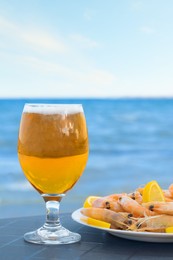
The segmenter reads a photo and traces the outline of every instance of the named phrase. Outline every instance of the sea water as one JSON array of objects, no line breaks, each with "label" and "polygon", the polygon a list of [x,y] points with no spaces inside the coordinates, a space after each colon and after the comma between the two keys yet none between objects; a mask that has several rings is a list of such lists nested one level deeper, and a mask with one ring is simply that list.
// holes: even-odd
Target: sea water
[{"label": "sea water", "polygon": [[44,214],[44,203],[42,199],[35,189],[30,185],[24,176],[20,167],[17,156],[17,146],[18,132],[22,111],[25,103],[60,103],[64,104],[71,103],[82,103],[87,121],[90,147],[89,159],[85,170],[82,176],[78,182],[62,201],[61,212],[70,212],[82,206],[84,200],[87,196],[92,195],[102,196],[114,193],[125,192],[130,192],[149,181],[156,179],[162,188],[166,189],[173,180],[173,99],[46,99],[1,99],[0,102],[0,203],[0,217],[6,217],[39,214]]}]

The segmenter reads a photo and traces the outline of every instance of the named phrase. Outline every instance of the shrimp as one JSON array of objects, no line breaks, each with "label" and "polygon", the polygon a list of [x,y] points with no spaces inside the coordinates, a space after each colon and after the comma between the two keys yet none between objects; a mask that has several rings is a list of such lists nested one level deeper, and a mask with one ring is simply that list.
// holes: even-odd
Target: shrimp
[{"label": "shrimp", "polygon": [[140,204],[141,204],[143,199],[142,200],[142,196],[140,192],[138,191],[134,191],[136,192],[129,193],[128,196],[139,203]]},{"label": "shrimp", "polygon": [[90,217],[99,220],[107,222],[111,224],[114,228],[123,229],[127,229],[128,225],[133,223],[132,222],[131,220],[129,223],[128,215],[130,214],[117,213],[111,210],[106,209],[96,208],[90,207],[92,208],[83,208],[81,211],[82,214],[88,217]]},{"label": "shrimp", "polygon": [[168,189],[169,189],[169,191],[172,197],[173,197],[173,184],[171,184]]},{"label": "shrimp", "polygon": [[169,190],[162,190],[164,195],[164,197],[168,198],[173,199],[173,197]]},{"label": "shrimp", "polygon": [[155,201],[151,202],[141,204],[143,205],[143,206],[151,211],[153,211],[157,213],[158,214],[162,214],[173,215],[173,202],[156,202],[158,201],[154,202]]},{"label": "shrimp", "polygon": [[115,201],[119,201],[117,200],[124,195],[124,196],[128,194],[126,193],[114,193],[116,194],[112,194],[105,197],[113,200]]},{"label": "shrimp", "polygon": [[135,190],[138,191],[142,196],[144,188],[143,187],[139,187]]},{"label": "shrimp", "polygon": [[173,216],[167,215],[155,215],[157,216],[153,216],[141,218],[134,224],[129,227],[129,230],[137,231],[141,231],[158,232],[165,232],[165,228],[173,226]]},{"label": "shrimp", "polygon": [[104,208],[112,210],[116,212],[122,212],[124,211],[120,204],[117,202],[119,197],[123,195],[121,194],[115,194],[108,196],[99,198],[94,201],[93,200],[92,207],[100,208]]},{"label": "shrimp", "polygon": [[170,202],[173,201],[173,197],[169,190],[163,190],[163,194],[166,202]]},{"label": "shrimp", "polygon": [[125,211],[130,213],[133,214],[134,217],[142,217],[146,215],[151,216],[149,215],[153,215],[151,211],[148,209],[139,204],[138,202],[134,200],[129,197],[125,196],[121,196],[123,197],[119,198],[119,202],[121,206],[122,206]]},{"label": "shrimp", "polygon": [[119,198],[121,198],[123,196],[128,196],[133,199],[137,201],[140,205],[142,202],[142,195],[137,191],[134,192],[127,194],[128,193],[114,194],[108,196],[102,197],[101,197],[93,201],[92,206],[92,207],[103,208],[109,209],[114,211],[117,212],[122,212],[124,211],[120,204],[118,202]]}]

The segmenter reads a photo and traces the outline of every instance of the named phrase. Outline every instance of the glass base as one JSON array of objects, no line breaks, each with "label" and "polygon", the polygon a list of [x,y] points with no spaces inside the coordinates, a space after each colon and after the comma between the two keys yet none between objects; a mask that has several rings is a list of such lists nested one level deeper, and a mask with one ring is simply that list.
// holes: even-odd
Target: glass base
[{"label": "glass base", "polygon": [[24,236],[25,241],[32,243],[41,244],[53,245],[62,244],[68,244],[78,242],[82,239],[81,238],[80,234],[74,233],[68,230],[61,226],[56,230],[49,230],[43,226],[44,227],[39,228],[38,230],[27,233]]}]

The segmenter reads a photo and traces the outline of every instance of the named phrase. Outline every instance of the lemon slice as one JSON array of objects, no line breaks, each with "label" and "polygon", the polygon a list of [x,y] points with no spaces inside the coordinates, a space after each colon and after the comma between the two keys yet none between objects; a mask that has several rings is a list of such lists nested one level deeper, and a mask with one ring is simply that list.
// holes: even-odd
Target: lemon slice
[{"label": "lemon slice", "polygon": [[153,180],[153,181],[147,183],[144,188],[142,198],[143,196],[143,202],[145,203],[154,201],[158,201],[163,202],[165,201],[162,189],[161,188],[157,182],[158,181]]},{"label": "lemon slice", "polygon": [[84,222],[88,224],[89,225],[90,225],[98,227],[106,228],[110,228],[111,224],[110,223],[98,220],[88,217],[81,217],[80,219]]},{"label": "lemon slice", "polygon": [[165,230],[166,233],[173,233],[173,227],[167,227]]},{"label": "lemon slice", "polygon": [[95,200],[101,197],[95,196],[90,196],[88,197],[87,197],[83,205],[84,208],[92,207],[92,204],[94,201]]}]

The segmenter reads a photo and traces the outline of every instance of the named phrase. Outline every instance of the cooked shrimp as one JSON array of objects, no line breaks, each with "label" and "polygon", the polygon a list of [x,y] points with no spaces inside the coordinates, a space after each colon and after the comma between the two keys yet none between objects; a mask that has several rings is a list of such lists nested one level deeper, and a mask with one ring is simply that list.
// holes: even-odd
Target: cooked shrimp
[{"label": "cooked shrimp", "polygon": [[114,193],[116,194],[112,194],[105,197],[111,199],[113,199],[111,200],[118,201],[119,198],[123,196],[127,195],[127,193]]},{"label": "cooked shrimp", "polygon": [[[117,196],[113,195],[108,196],[99,198],[94,201],[93,200],[92,207],[100,208],[104,208],[112,210],[116,212],[122,212],[124,211],[120,204],[118,202],[118,198],[120,197],[120,193],[119,195],[119,197],[117,193]],[[122,197],[122,194],[121,195]]]},{"label": "cooked shrimp", "polygon": [[128,196],[139,203],[140,204],[141,204],[143,199],[142,200],[142,196],[140,192],[138,191],[134,191],[136,192],[129,193]]},{"label": "cooked shrimp", "polygon": [[133,214],[134,217],[141,217],[146,215],[151,216],[149,215],[153,215],[152,212],[148,209],[139,204],[138,202],[134,200],[129,197],[126,196],[122,196],[119,200],[120,205],[122,206],[125,211],[130,213]]},{"label": "cooked shrimp", "polygon": [[171,198],[173,199],[173,197],[169,190],[162,190],[164,195],[164,197],[172,199]]},{"label": "cooked shrimp", "polygon": [[167,215],[156,215],[158,216],[153,216],[142,218],[139,219],[136,224],[131,225],[131,227],[129,229],[137,231],[142,231],[159,232],[164,232],[167,227],[173,226],[173,216]]},{"label": "cooked shrimp", "polygon": [[92,208],[83,208],[81,211],[82,214],[88,217],[90,217],[99,220],[107,222],[111,224],[115,228],[123,229],[127,229],[128,225],[129,224],[131,224],[131,222],[129,223],[128,214],[125,214],[117,213],[111,210],[106,209],[96,208],[90,207]]},{"label": "cooked shrimp", "polygon": [[150,202],[146,203],[141,204],[146,208],[159,214],[164,214],[173,215],[173,202]]},{"label": "cooked shrimp", "polygon": [[143,187],[139,187],[135,190],[138,191],[142,196],[144,188]]},{"label": "cooked shrimp", "polygon": [[173,197],[169,190],[163,190],[163,194],[166,202],[170,202],[173,201]]},{"label": "cooked shrimp", "polygon": [[173,198],[173,185],[172,183],[169,187],[169,191]]}]

